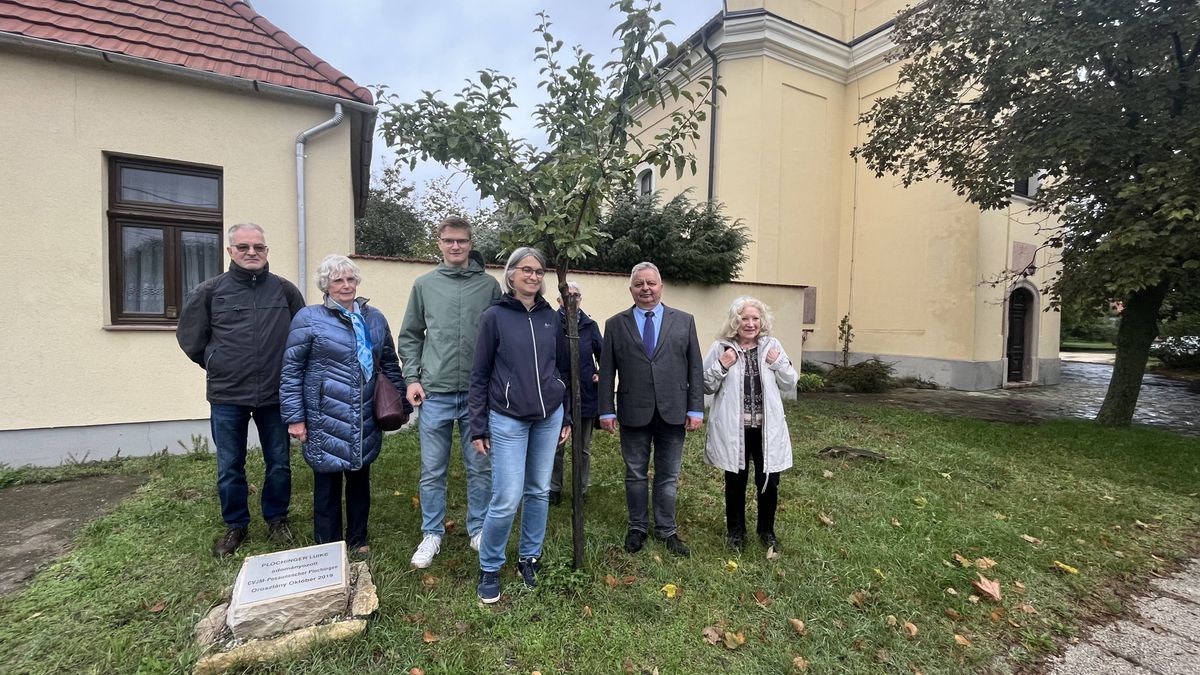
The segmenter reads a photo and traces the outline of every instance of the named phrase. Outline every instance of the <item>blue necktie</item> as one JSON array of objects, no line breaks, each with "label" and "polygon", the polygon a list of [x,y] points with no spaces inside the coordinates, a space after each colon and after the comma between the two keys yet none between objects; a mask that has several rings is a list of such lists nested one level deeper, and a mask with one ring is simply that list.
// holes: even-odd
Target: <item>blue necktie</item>
[{"label": "blue necktie", "polygon": [[643,333],[643,344],[648,357],[652,356],[655,345],[655,331],[652,311],[645,311],[645,321]]}]

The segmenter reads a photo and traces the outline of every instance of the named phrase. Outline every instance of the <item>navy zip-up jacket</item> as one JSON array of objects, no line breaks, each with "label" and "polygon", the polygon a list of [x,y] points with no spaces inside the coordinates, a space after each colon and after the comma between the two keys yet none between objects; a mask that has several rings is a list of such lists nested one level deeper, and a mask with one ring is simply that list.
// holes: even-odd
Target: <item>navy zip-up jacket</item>
[{"label": "navy zip-up jacket", "polygon": [[[597,372],[596,363],[600,360],[602,351],[602,337],[597,323],[581,309],[578,312],[579,354],[581,389],[581,417],[598,417],[598,383],[592,378]],[[567,330],[567,320],[565,308],[557,309],[564,337]],[[569,381],[570,375],[569,366],[563,371],[564,381]],[[569,343],[563,342],[563,348],[568,350],[565,358],[569,364]]]},{"label": "navy zip-up jacket", "polygon": [[471,374],[469,394],[470,438],[476,440],[489,437],[489,410],[523,421],[536,422],[549,417],[561,404],[564,408],[564,427],[570,423],[570,395],[561,372],[569,370],[569,358],[563,359],[561,345],[565,341],[556,311],[539,294],[530,310],[511,294],[506,293],[495,301],[482,315]]}]

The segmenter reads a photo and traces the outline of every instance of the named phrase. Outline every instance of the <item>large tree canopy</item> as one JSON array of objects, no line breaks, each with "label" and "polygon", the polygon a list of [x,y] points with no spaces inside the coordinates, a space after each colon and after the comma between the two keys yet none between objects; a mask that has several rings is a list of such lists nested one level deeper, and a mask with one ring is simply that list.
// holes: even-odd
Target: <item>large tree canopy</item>
[{"label": "large tree canopy", "polygon": [[1014,178],[1042,173],[1043,181],[1030,210],[1049,217],[1048,246],[1058,250],[1062,266],[1050,292],[1071,291],[1071,296],[1121,300],[1125,307],[1118,337],[1117,363],[1098,421],[1122,426],[1130,423],[1162,299],[1200,264],[1200,9],[1196,0],[931,0],[898,18],[894,33],[901,65],[899,94],[879,99],[859,120],[869,127],[869,140],[853,152],[878,174],[897,173],[906,184],[929,177],[947,182],[961,195],[985,209],[1006,207]]}]

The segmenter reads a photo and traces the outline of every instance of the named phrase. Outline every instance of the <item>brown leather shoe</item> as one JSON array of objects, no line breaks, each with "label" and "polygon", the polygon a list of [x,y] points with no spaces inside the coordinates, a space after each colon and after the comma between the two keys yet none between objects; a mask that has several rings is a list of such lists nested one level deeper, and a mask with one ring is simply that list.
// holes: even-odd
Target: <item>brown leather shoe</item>
[{"label": "brown leather shoe", "polygon": [[228,528],[224,535],[214,542],[213,553],[214,557],[218,558],[222,558],[227,556],[234,552],[244,541],[247,533],[247,528]]}]

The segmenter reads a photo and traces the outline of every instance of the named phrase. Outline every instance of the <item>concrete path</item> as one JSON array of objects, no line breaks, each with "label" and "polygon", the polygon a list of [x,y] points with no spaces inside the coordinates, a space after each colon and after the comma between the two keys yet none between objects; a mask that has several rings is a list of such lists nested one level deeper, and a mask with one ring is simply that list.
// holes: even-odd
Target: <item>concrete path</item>
[{"label": "concrete path", "polygon": [[1192,675],[1200,672],[1200,560],[1193,560],[1175,576],[1151,582],[1146,594],[1131,600],[1125,618],[1112,624],[1092,629],[1086,633],[1061,656],[1050,660],[1046,668],[1051,675],[1093,675],[1106,674],[1155,675]]}]

